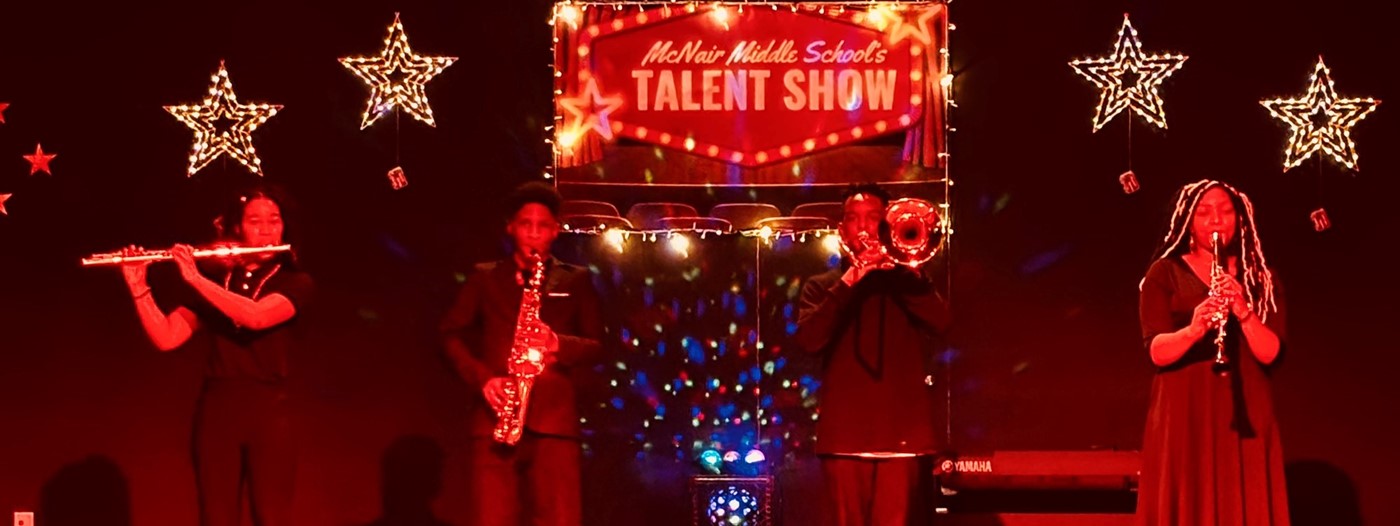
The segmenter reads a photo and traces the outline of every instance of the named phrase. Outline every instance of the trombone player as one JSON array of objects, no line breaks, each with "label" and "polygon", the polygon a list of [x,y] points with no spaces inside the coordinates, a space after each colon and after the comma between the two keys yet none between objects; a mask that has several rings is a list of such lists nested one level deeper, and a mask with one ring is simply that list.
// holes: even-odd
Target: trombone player
[{"label": "trombone player", "polygon": [[923,489],[930,470],[921,465],[937,450],[935,412],[937,394],[928,381],[933,348],[929,340],[946,332],[950,318],[948,306],[935,289],[926,268],[920,268],[935,252],[939,239],[937,215],[926,202],[904,199],[891,203],[890,196],[876,185],[853,186],[845,195],[839,231],[846,253],[839,268],[808,279],[802,290],[796,340],[800,348],[823,357],[816,449],[821,461],[830,506],[826,524],[846,526],[926,524],[931,515]]}]

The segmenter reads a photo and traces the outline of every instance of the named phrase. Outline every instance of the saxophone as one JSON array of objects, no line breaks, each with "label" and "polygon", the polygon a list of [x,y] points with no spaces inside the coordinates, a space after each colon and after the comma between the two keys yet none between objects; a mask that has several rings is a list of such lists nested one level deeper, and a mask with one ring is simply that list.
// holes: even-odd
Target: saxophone
[{"label": "saxophone", "polygon": [[513,446],[521,439],[526,419],[529,397],[535,377],[543,370],[543,350],[530,345],[539,331],[539,316],[545,261],[539,253],[532,253],[528,281],[524,286],[513,343],[508,363],[509,376],[505,386],[506,402],[498,414],[498,420],[493,433],[494,440]]}]

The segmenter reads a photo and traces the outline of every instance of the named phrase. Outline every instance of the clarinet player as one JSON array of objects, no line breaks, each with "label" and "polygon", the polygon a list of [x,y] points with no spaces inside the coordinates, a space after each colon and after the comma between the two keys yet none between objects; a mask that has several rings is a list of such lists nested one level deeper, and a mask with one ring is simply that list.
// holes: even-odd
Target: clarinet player
[{"label": "clarinet player", "polygon": [[1140,284],[1140,316],[1144,350],[1156,367],[1144,435],[1136,524],[1140,526],[1286,526],[1290,525],[1281,432],[1272,397],[1272,375],[1286,351],[1285,305],[1280,282],[1265,258],[1252,203],[1246,194],[1221,181],[1203,180],[1181,187],[1157,255]]}]

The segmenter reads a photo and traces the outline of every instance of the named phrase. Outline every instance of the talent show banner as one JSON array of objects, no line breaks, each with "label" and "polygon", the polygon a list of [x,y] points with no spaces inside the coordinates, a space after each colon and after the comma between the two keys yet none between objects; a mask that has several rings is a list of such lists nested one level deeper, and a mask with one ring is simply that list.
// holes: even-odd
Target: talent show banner
[{"label": "talent show banner", "polygon": [[[756,167],[883,135],[918,130],[921,139],[906,141],[906,160],[935,158],[942,152],[943,114],[942,68],[945,61],[946,12],[942,3],[841,5],[829,4],[671,4],[642,9],[591,4],[587,10],[570,3],[556,6],[556,153],[559,167],[577,166],[601,159],[604,144],[627,138],[744,167]],[[921,146],[936,153],[910,153]]]}]

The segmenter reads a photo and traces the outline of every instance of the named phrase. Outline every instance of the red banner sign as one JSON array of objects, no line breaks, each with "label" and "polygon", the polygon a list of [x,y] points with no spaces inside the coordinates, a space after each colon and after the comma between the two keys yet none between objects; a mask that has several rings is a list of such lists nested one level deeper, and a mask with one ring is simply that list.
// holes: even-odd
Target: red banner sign
[{"label": "red banner sign", "polygon": [[939,82],[928,70],[928,53],[940,53],[944,12],[941,4],[882,4],[863,7],[808,5],[698,5],[661,7],[578,22],[574,38],[559,43],[577,55],[576,70],[559,72],[576,78],[556,99],[562,122],[556,134],[560,148],[568,150],[594,134],[606,141],[625,137],[744,166],[754,166],[791,159],[811,152],[903,130],[925,119],[927,82]]}]

